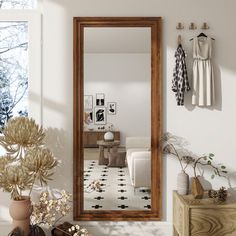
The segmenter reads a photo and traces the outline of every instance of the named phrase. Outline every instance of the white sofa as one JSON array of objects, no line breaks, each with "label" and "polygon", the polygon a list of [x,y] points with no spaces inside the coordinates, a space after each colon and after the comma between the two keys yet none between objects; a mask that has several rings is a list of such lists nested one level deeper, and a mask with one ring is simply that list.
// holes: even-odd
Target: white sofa
[{"label": "white sofa", "polygon": [[151,150],[150,152],[151,141],[149,137],[127,137],[126,140],[126,156],[128,168],[132,185],[136,188],[141,187],[146,187],[150,188],[151,186]]}]

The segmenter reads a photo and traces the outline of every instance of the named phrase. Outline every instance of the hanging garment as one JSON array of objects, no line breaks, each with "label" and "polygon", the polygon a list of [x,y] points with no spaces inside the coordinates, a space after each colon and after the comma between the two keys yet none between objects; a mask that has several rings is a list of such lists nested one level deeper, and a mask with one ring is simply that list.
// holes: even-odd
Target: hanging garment
[{"label": "hanging garment", "polygon": [[181,44],[179,44],[176,50],[175,55],[175,64],[173,76],[172,85],[172,91],[175,92],[176,99],[177,101],[177,105],[184,105],[184,93],[190,90],[189,82],[188,80],[187,69],[185,60],[186,56],[185,52],[182,47]]},{"label": "hanging garment", "polygon": [[213,67],[211,62],[212,50],[212,42],[210,37],[202,38],[195,37],[193,40],[193,56],[194,60],[193,65],[193,88],[192,103],[193,105],[206,106],[210,106],[214,105],[215,99],[214,82],[214,78]]}]

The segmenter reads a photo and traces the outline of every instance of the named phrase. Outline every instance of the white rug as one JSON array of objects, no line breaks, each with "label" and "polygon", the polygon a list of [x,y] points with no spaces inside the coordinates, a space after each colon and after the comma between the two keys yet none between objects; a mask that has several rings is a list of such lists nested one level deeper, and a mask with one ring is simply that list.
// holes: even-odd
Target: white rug
[{"label": "white rug", "polygon": [[136,189],[134,192],[134,188],[131,184],[128,169],[127,167],[121,168],[108,167],[104,165],[98,165],[98,161],[94,160],[85,160],[84,167],[84,181],[85,187],[89,185],[93,180],[98,180],[102,185],[102,191],[98,192],[94,191],[89,193],[84,192],[84,209],[87,210],[151,210],[151,202],[149,190],[142,188]]}]

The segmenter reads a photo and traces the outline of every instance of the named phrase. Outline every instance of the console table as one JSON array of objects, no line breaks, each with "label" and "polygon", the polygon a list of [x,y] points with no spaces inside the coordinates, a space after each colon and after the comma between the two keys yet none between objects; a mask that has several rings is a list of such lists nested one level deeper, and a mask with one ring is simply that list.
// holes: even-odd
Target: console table
[{"label": "console table", "polygon": [[[104,134],[108,131],[84,131],[83,134],[83,139],[84,147],[87,148],[97,148],[98,146],[97,141],[99,140],[103,140],[104,138]],[[114,135],[114,139],[119,141],[120,139],[120,131],[112,131]]]},{"label": "console table", "polygon": [[174,191],[173,194],[173,236],[236,236],[236,203],[235,199],[228,200],[224,203],[218,204],[213,202],[214,200],[206,197],[202,199],[195,199],[190,195],[183,196]]}]

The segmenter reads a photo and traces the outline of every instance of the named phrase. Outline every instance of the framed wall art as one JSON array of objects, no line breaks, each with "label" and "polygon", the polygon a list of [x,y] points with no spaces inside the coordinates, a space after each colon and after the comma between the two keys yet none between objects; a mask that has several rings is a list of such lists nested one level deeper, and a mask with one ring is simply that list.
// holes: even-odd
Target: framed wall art
[{"label": "framed wall art", "polygon": [[84,123],[88,125],[93,123],[93,111],[85,111],[84,114]]},{"label": "framed wall art", "polygon": [[91,95],[84,95],[84,110],[86,111],[94,109],[93,108],[93,96]]},{"label": "framed wall art", "polygon": [[106,108],[104,107],[95,107],[94,110],[94,123],[98,125],[105,125],[106,123]]},{"label": "framed wall art", "polygon": [[105,94],[101,93],[97,93],[96,96],[96,106],[104,106],[105,104]]},{"label": "framed wall art", "polygon": [[108,114],[111,115],[116,115],[117,111],[117,106],[116,102],[108,102],[107,105]]}]

